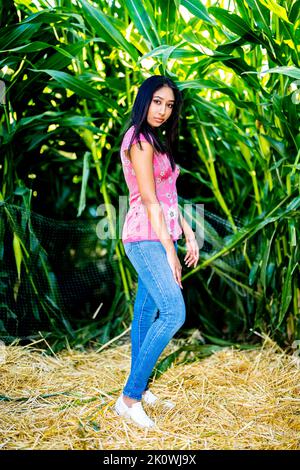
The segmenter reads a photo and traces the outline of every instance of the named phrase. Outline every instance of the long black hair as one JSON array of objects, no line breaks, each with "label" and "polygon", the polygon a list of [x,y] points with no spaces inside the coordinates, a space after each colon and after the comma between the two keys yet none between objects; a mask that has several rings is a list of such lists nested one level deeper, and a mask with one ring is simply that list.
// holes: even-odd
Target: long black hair
[{"label": "long black hair", "polygon": [[[160,75],[153,75],[146,79],[142,84],[139,89],[133,105],[129,123],[123,136],[131,126],[134,126],[134,131],[128,147],[129,155],[132,142],[136,136],[140,146],[139,133],[143,133],[146,139],[154,148],[159,153],[166,153],[170,161],[173,172],[175,167],[174,153],[176,154],[175,150],[178,142],[178,123],[183,100],[181,93],[176,84],[168,77]],[[163,86],[169,86],[173,91],[175,100],[171,114],[165,123],[161,126],[159,130],[150,126],[147,121],[148,110],[154,94],[156,90]],[[165,129],[165,140],[163,141],[159,134],[162,129]]]}]

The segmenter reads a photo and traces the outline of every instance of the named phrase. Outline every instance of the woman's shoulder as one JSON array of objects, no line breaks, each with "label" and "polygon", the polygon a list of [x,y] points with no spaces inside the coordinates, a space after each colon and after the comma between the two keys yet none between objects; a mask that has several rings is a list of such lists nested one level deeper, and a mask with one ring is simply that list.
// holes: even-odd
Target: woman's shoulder
[{"label": "woman's shoulder", "polygon": [[134,125],[133,125],[129,127],[124,134],[122,140],[122,146],[130,140],[132,136],[134,129]]},{"label": "woman's shoulder", "polygon": [[[132,145],[138,142],[139,141],[143,141],[148,142],[147,138],[146,137],[143,132],[140,131],[138,135],[134,137],[135,138],[131,141],[133,135],[136,127],[137,126],[133,125],[128,128],[123,137],[122,144],[122,149],[124,146],[128,146],[130,142],[132,143],[133,144]],[[152,141],[151,137],[150,135],[150,140]]]}]

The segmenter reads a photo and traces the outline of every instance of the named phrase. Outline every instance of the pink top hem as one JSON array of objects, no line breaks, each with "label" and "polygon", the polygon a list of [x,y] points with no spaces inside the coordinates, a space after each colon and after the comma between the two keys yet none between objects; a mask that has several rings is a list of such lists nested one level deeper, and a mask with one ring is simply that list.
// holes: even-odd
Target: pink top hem
[{"label": "pink top hem", "polygon": [[[131,239],[125,239],[127,240],[122,239],[122,242],[125,243],[131,242],[144,241],[161,241],[161,240],[157,238],[158,239],[150,239],[152,240],[142,238],[140,239],[133,238]],[[178,241],[179,238],[177,239],[172,238],[173,242]]]}]

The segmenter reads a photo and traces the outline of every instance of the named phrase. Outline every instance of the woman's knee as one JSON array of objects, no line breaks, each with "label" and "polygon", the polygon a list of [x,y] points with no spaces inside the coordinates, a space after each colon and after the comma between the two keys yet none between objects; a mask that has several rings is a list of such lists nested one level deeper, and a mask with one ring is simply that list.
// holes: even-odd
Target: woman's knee
[{"label": "woman's knee", "polygon": [[163,318],[168,326],[173,329],[178,329],[184,324],[186,317],[186,309],[184,300],[182,295],[180,291],[179,295],[168,296],[165,303],[165,307],[160,313],[161,318]]},{"label": "woman's knee", "polygon": [[186,310],[185,305],[183,300],[181,307],[178,311],[178,315],[176,317],[177,323],[177,327],[178,329],[182,327],[185,322],[186,318]]}]

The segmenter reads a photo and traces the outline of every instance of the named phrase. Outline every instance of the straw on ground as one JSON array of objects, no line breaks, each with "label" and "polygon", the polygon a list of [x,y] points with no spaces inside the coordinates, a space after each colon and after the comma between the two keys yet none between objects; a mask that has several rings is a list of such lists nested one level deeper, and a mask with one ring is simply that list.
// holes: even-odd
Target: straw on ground
[{"label": "straw on ground", "polygon": [[[156,422],[157,430],[143,430],[115,415],[113,405],[127,379],[130,362],[130,344],[125,344],[105,349],[100,354],[93,351],[80,352],[73,350],[66,350],[54,356],[49,356],[35,346],[23,347],[12,345],[6,347],[5,361],[0,362],[1,381],[0,400],[0,448],[5,449],[210,449],[300,449],[300,369],[295,357],[285,354],[273,341],[267,340],[259,350],[243,351],[226,348],[201,361],[173,366],[152,384],[152,391],[162,399],[171,399],[177,403],[175,410],[165,411],[160,403],[153,410],[145,405],[145,409]],[[169,353],[176,343],[172,342],[164,352]]]}]

